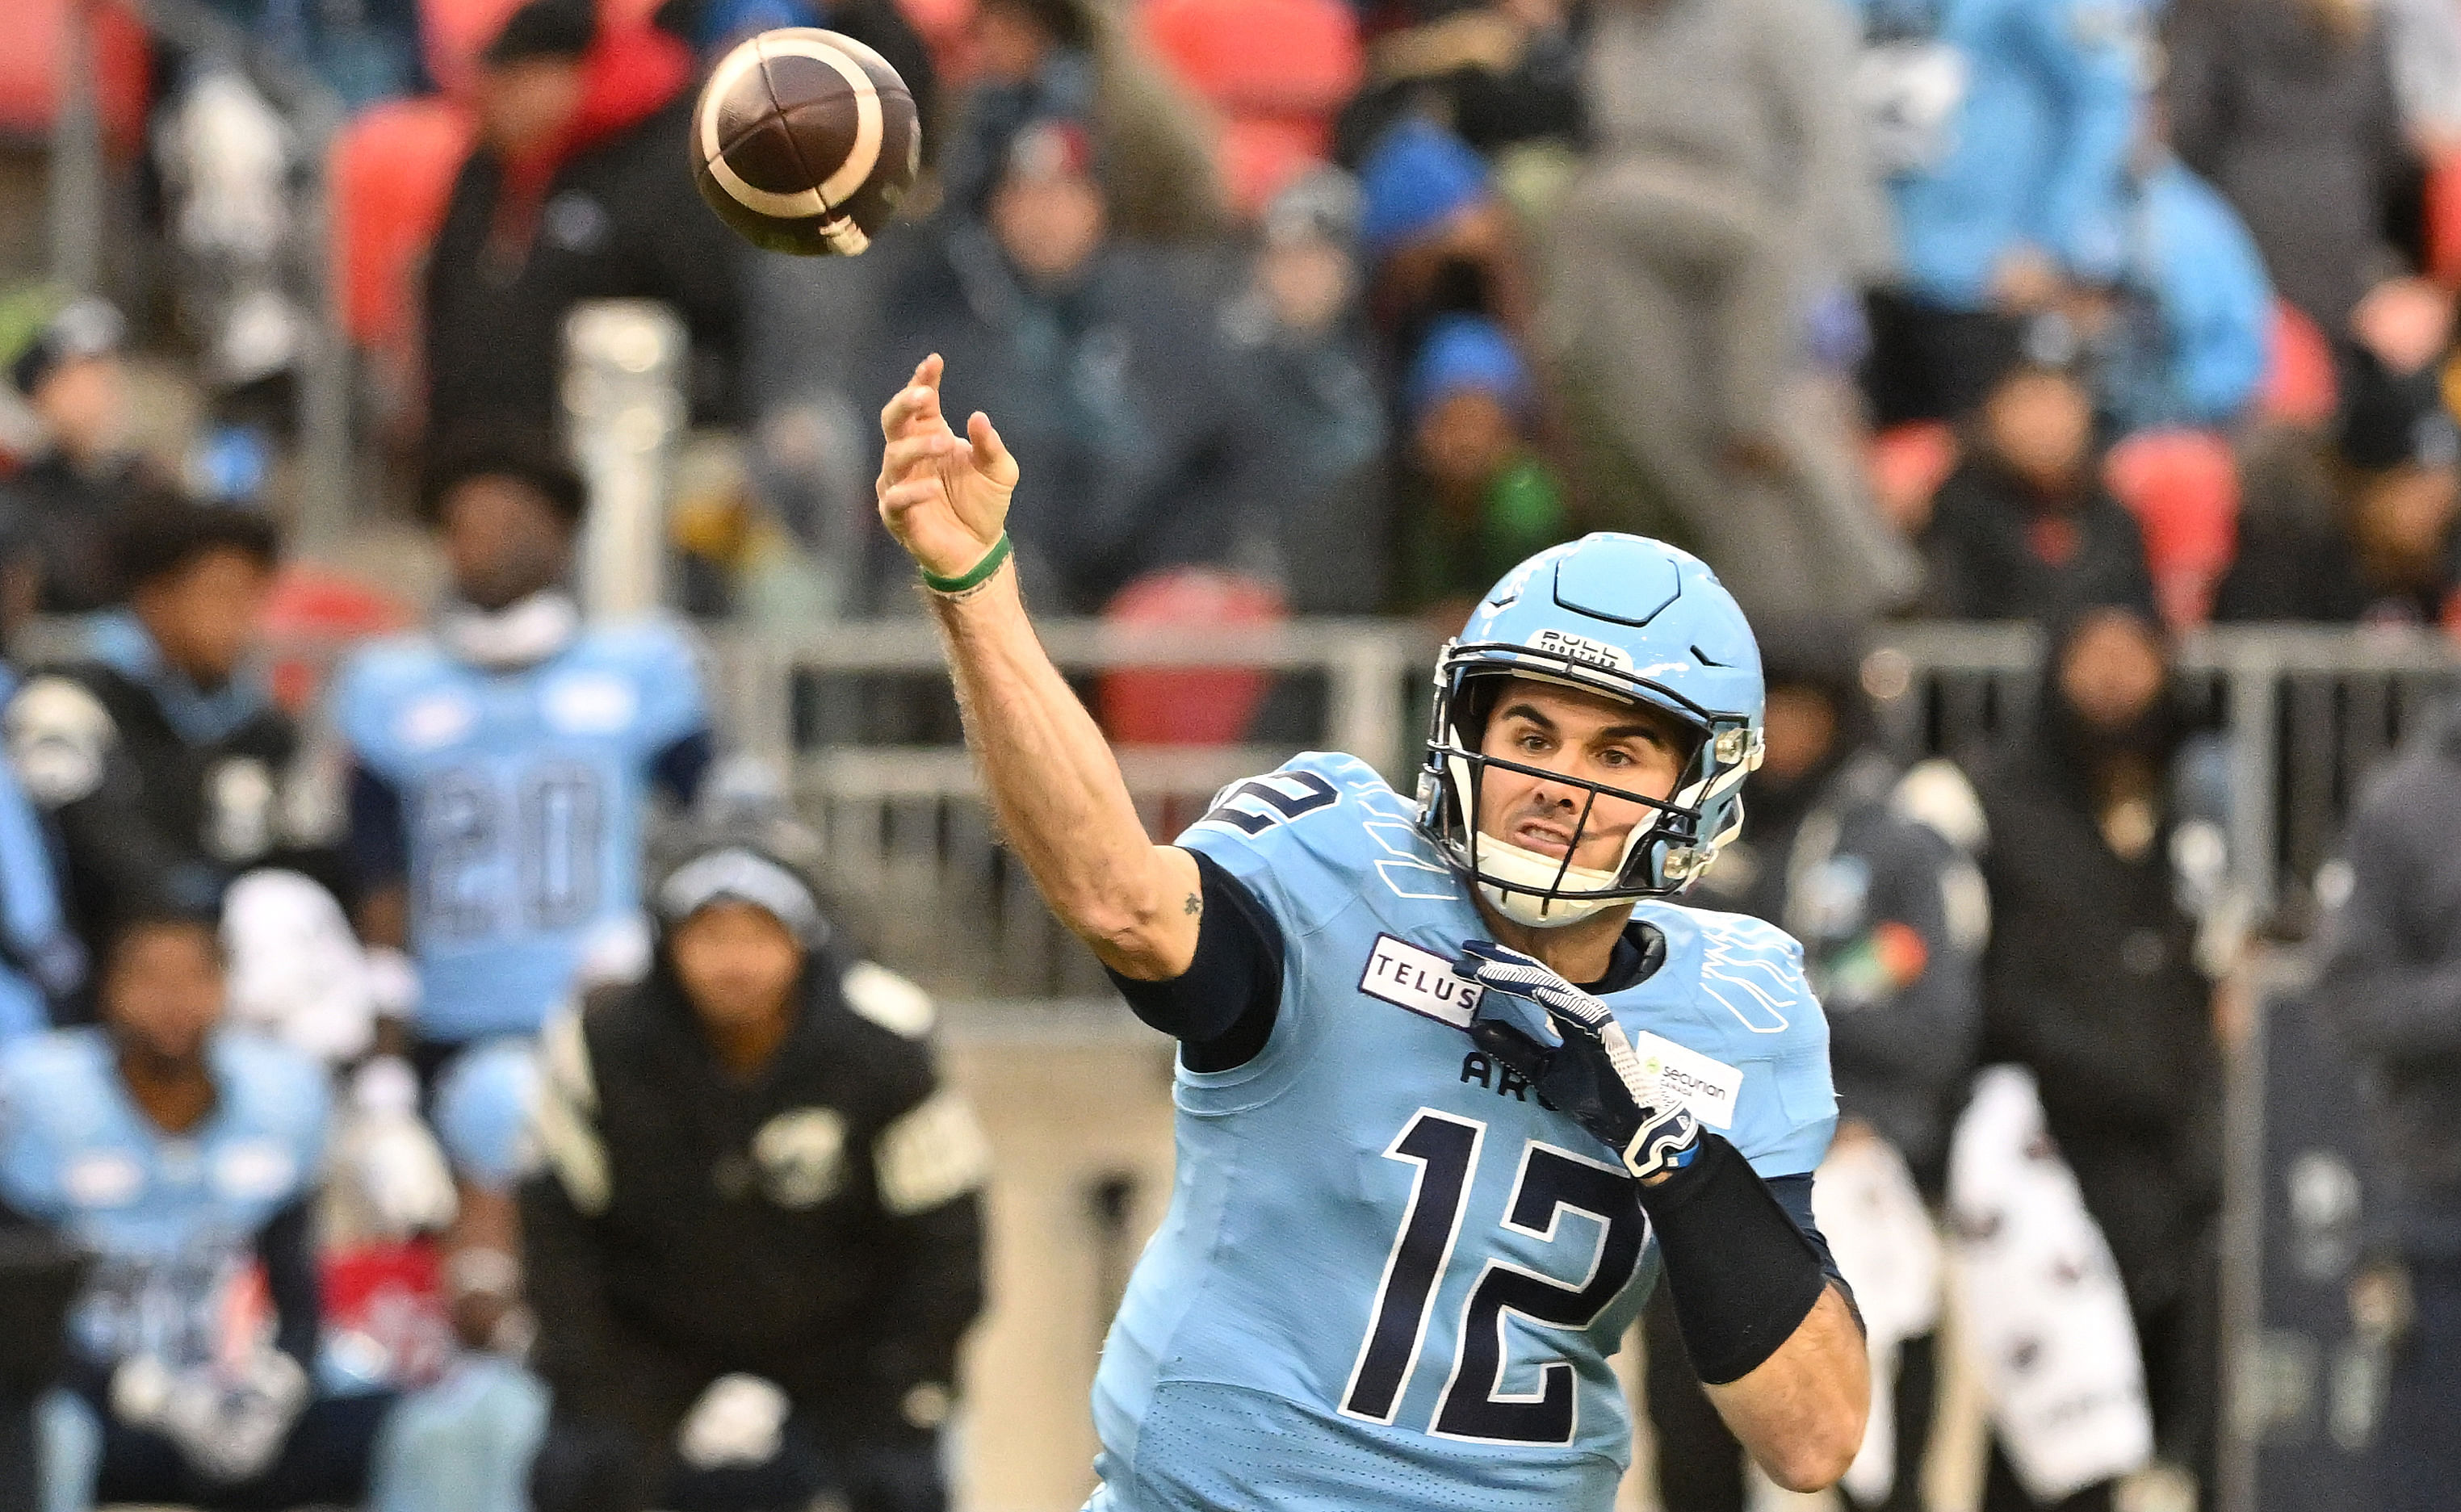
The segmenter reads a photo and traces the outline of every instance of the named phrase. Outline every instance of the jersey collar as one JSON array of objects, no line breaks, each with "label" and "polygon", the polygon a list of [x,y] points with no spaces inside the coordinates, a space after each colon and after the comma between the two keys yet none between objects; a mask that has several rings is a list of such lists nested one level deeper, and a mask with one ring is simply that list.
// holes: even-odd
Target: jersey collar
[{"label": "jersey collar", "polygon": [[582,628],[579,607],[570,595],[558,587],[542,590],[493,613],[458,601],[447,605],[438,618],[437,634],[447,651],[460,660],[489,671],[514,670],[542,663],[572,646]]}]

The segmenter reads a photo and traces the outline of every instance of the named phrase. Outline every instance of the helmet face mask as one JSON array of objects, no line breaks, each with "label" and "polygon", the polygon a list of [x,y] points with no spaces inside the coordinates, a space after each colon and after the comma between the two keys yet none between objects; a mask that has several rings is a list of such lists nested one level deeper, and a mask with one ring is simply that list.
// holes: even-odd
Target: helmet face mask
[{"label": "helmet face mask", "polygon": [[[1740,611],[1702,564],[1658,543],[1630,536],[1594,536],[1542,554],[1504,579],[1439,660],[1430,727],[1419,786],[1422,823],[1448,863],[1504,916],[1535,928],[1567,926],[1618,904],[1677,893],[1702,873],[1742,826],[1741,783],[1761,756],[1759,656]],[[1502,685],[1515,677],[1599,694],[1664,714],[1693,735],[1693,746],[1670,793],[1662,799],[1487,754],[1482,743]],[[1487,834],[1482,820],[1488,769],[1538,778],[1583,796],[1564,855],[1541,855]],[[1594,869],[1574,862],[1602,799],[1630,806],[1637,818],[1614,866]],[[1602,576],[1617,603],[1604,611],[1564,598],[1595,599]],[[1542,594],[1532,580],[1552,566],[1555,591]],[[1616,613],[1636,596],[1645,602],[1639,614]],[[1656,593],[1647,569],[1653,568],[1670,582]]]}]

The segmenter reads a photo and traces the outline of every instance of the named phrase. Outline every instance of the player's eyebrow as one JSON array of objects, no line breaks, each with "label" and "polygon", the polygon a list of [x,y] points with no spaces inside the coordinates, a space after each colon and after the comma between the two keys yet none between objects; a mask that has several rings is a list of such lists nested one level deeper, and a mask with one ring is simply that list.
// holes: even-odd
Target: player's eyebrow
[{"label": "player's eyebrow", "polygon": [[1672,743],[1665,728],[1656,721],[1639,720],[1607,727],[1598,734],[1606,739],[1645,736],[1657,739],[1663,743]]},{"label": "player's eyebrow", "polygon": [[[1598,737],[1611,740],[1642,737],[1651,738],[1669,746],[1676,744],[1667,731],[1658,722],[1642,719],[1606,727],[1598,733]],[[1550,735],[1558,733],[1557,724],[1535,706],[1524,701],[1506,706],[1498,717],[1525,719]]]}]

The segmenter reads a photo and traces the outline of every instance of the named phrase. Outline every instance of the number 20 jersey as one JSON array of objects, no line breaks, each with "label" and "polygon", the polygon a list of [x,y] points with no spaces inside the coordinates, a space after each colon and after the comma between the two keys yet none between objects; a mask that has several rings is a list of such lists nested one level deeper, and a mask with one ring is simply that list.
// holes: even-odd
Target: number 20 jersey
[{"label": "number 20 jersey", "polygon": [[[1175,1075],[1177,1177],[1168,1214],[1140,1260],[1106,1344],[1093,1396],[1102,1451],[1092,1512],[1188,1512],[1199,1507],[1357,1512],[1384,1508],[1567,1512],[1610,1508],[1631,1451],[1629,1411],[1608,1362],[1643,1304],[1657,1260],[1631,1182],[1605,1146],[1478,1051],[1465,1031],[1478,990],[1449,972],[1463,942],[1490,932],[1402,798],[1356,758],[1310,754],[1232,790],[1178,841],[1235,875],[1276,919],[1286,951],[1278,1016],[1264,1050],[1235,1070]],[[1666,937],[1664,963],[1639,984],[1605,996],[1645,1061],[1692,1092],[1691,1106],[1767,1177],[1811,1172],[1836,1122],[1824,1018],[1803,977],[1796,942],[1764,922],[1647,900],[1635,914]]]},{"label": "number 20 jersey", "polygon": [[496,671],[460,662],[426,634],[382,643],[358,654],[345,671],[335,700],[336,717],[354,758],[398,794],[408,850],[412,948],[420,978],[419,1033],[452,1043],[493,1034],[533,1033],[569,989],[586,947],[602,931],[638,917],[643,824],[659,755],[707,725],[697,665],[681,632],[662,620],[589,627],[566,650],[529,667]]}]

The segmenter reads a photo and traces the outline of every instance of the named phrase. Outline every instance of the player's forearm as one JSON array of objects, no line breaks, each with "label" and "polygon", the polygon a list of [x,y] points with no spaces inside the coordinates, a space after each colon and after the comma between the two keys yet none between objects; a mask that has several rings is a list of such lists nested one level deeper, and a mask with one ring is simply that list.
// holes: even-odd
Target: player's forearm
[{"label": "player's forearm", "polygon": [[1840,1293],[1832,1287],[1826,1290],[1790,1337],[1756,1368],[1736,1381],[1705,1388],[1728,1428],[1774,1481],[1790,1490],[1806,1493],[1829,1486],[1842,1477],[1861,1444],[1870,1403],[1869,1365],[1864,1339]]},{"label": "player's forearm", "polygon": [[[1138,815],[1115,759],[1099,729],[1039,644],[1023,607],[1011,566],[961,599],[931,595],[972,747],[999,823],[1055,913],[1110,967],[1133,978],[1157,979],[1180,975],[1193,957],[1199,887],[1193,862],[1182,852],[1154,846]],[[1187,875],[1173,876],[1174,860]]]}]

